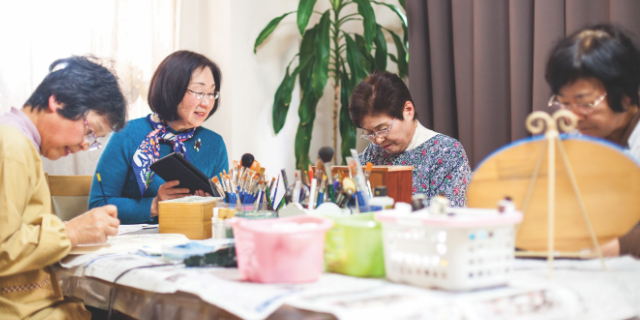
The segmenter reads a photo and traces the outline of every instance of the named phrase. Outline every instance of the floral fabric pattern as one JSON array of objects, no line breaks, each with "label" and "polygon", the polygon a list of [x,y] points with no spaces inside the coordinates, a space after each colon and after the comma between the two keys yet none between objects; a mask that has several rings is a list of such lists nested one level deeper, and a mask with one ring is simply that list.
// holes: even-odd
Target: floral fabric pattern
[{"label": "floral fabric pattern", "polygon": [[390,154],[378,146],[372,143],[358,156],[362,164],[370,162],[375,165],[404,166],[414,166],[413,175],[413,194],[422,193],[426,195],[428,200],[440,194],[448,198],[452,207],[466,207],[466,190],[471,177],[471,171],[467,156],[461,143],[455,139],[442,134],[438,134],[416,148],[399,154]]}]

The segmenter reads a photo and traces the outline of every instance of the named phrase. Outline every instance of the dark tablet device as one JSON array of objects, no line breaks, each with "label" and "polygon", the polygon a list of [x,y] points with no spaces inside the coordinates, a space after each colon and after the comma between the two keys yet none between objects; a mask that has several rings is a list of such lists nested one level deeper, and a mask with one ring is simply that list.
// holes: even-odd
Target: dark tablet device
[{"label": "dark tablet device", "polygon": [[180,184],[173,188],[188,188],[190,193],[194,194],[196,190],[202,190],[216,197],[220,196],[215,190],[211,181],[208,177],[192,164],[182,155],[174,152],[162,158],[151,164],[150,169],[163,179],[166,181],[180,180]]}]

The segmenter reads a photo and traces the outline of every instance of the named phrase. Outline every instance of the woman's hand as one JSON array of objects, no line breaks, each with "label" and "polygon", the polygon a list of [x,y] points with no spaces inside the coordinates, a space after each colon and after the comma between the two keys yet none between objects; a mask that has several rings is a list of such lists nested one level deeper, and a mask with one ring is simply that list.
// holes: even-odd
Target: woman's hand
[{"label": "woman's hand", "polygon": [[207,197],[211,197],[211,195],[209,193],[205,192],[202,190],[196,190],[195,194],[196,196]]},{"label": "woman's hand", "polygon": [[117,208],[113,204],[95,208],[65,223],[66,232],[73,248],[81,244],[88,244],[103,243],[107,241],[107,237],[117,235],[120,222],[117,216]]},{"label": "woman's hand", "polygon": [[191,195],[188,188],[173,188],[180,184],[179,180],[172,181],[166,182],[159,187],[157,196],[154,199],[151,206],[151,217],[154,217],[158,215],[158,202],[161,201],[176,199]]},{"label": "woman's hand", "polygon": [[620,246],[618,238],[615,239],[601,246],[600,248],[604,257],[616,257],[620,255]]}]

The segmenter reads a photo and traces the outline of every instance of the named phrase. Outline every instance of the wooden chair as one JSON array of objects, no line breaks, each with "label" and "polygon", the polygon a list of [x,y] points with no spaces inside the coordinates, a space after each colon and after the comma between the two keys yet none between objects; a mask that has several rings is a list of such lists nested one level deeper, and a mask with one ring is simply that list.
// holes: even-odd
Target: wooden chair
[{"label": "wooden chair", "polygon": [[62,221],[67,221],[87,211],[88,209],[88,202],[92,179],[93,177],[89,175],[79,176],[55,175],[49,175],[44,173],[51,193],[52,207],[53,213],[57,215]]}]

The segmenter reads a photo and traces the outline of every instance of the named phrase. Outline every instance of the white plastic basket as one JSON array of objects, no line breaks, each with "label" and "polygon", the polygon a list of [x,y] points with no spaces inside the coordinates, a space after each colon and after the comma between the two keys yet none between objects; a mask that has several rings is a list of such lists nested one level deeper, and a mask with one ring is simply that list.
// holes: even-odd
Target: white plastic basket
[{"label": "white plastic basket", "polygon": [[429,215],[426,210],[415,213],[399,213],[393,210],[385,211],[375,216],[382,224],[386,275],[389,280],[424,287],[436,287],[448,290],[462,291],[502,285],[507,283],[511,272],[514,258],[514,226],[522,220],[521,212],[500,213],[496,210],[459,208],[449,209],[450,215]]}]

